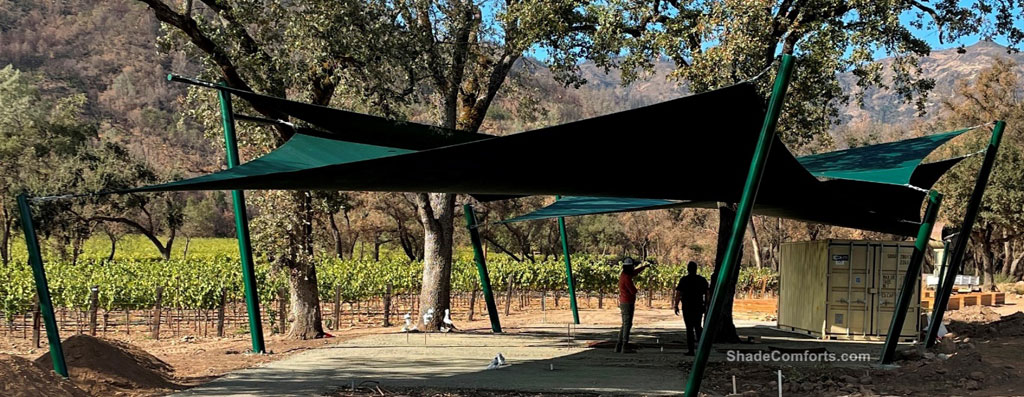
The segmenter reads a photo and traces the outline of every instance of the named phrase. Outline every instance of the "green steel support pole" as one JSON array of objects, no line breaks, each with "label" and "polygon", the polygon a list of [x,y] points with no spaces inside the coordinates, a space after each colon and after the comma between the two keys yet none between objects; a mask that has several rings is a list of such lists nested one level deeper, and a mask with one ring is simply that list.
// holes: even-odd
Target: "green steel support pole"
[{"label": "green steel support pole", "polygon": [[883,348],[881,359],[881,364],[889,364],[893,362],[896,350],[904,324],[910,303],[914,298],[914,292],[918,287],[921,268],[922,263],[927,250],[930,237],[943,195],[932,189],[928,196],[928,202],[925,213],[906,272],[904,276],[900,294],[897,299],[892,318]]},{"label": "green steel support pole", "polygon": [[729,283],[733,281],[734,267],[738,266],[737,260],[751,214],[771,144],[776,134],[776,126],[781,111],[794,61],[793,57],[787,54],[782,57],[763,125],[752,160],[732,227],[730,237],[720,270],[717,275],[708,313],[705,320],[703,335],[700,339],[685,391],[685,396],[698,396],[703,376],[711,350],[717,326],[721,320],[726,300],[734,298],[723,293]]},{"label": "green steel support pole", "polygon": [[[935,289],[936,293],[933,297],[933,301],[937,298],[943,284],[944,276],[946,274],[947,270],[948,259],[950,255],[950,243],[948,240],[944,242],[942,259],[940,265],[938,274],[938,278]],[[933,303],[933,310],[936,305]]]},{"label": "green steel support pole", "polygon": [[926,346],[930,347],[934,345],[937,338],[938,326],[941,322],[954,286],[956,277],[961,267],[968,242],[979,212],[985,190],[996,159],[998,150],[1006,123],[1002,121],[996,121],[983,161],[976,180],[976,184],[968,203],[963,223],[954,243],[946,274],[941,290],[937,290],[935,303],[931,321],[926,339]]},{"label": "green steel support pole", "polygon": [[497,333],[502,333],[499,316],[492,291],[485,259],[483,252],[481,240],[479,235],[478,226],[473,208],[470,204],[465,204],[463,207],[467,228],[469,232],[471,243],[473,247],[475,261],[480,279],[481,289],[484,296],[488,311],[488,316],[491,323],[492,332]]},{"label": "green steel support pole", "polygon": [[[558,217],[558,223],[564,259],[570,303],[570,307],[572,312],[574,324],[580,324],[576,296],[575,291],[574,280],[565,224],[564,217]],[[560,199],[560,196],[556,196],[556,199]]]},{"label": "green steel support pole", "polygon": [[[236,231],[239,248],[241,265],[253,353],[266,353],[254,266],[244,195],[242,190],[233,190],[232,195]],[[228,168],[233,168],[239,164],[235,125],[230,94],[225,91],[218,91],[226,148]]]},{"label": "green steel support pole", "polygon": [[62,348],[61,340],[55,318],[47,280],[37,237],[32,220],[32,215],[26,194],[22,193],[17,196],[17,200],[28,253],[29,262],[31,266],[37,291],[39,303],[39,308],[45,324],[51,359],[54,371],[65,378],[69,376]]}]

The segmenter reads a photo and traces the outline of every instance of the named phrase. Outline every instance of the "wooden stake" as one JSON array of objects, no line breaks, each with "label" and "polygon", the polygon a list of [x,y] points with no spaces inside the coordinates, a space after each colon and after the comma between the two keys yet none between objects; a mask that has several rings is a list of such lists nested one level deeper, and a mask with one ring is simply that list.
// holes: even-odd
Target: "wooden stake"
[{"label": "wooden stake", "polygon": [[98,296],[99,286],[92,286],[90,289],[90,297],[89,320],[90,334],[95,337],[97,333],[97,322],[98,300]]},{"label": "wooden stake", "polygon": [[162,297],[164,289],[163,285],[156,288],[156,296],[154,308],[153,319],[152,338],[159,341],[159,335],[161,318],[162,302]]}]

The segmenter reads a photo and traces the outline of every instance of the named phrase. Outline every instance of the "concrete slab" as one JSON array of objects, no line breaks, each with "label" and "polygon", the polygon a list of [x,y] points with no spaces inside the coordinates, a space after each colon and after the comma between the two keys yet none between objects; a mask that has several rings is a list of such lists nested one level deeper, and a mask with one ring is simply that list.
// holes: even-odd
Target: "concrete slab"
[{"label": "concrete slab", "polygon": [[[384,334],[363,337],[330,347],[303,352],[261,367],[234,372],[202,386],[180,393],[186,396],[300,396],[319,395],[368,381],[378,382],[382,388],[414,386],[500,390],[582,392],[654,395],[682,393],[691,358],[684,356],[685,334],[679,320],[649,324],[634,328],[634,341],[643,347],[635,354],[616,354],[609,348],[589,348],[590,343],[613,338],[617,330],[610,326],[579,326],[570,336],[565,325],[546,325],[521,328],[499,336],[486,333],[422,334]],[[792,349],[823,349],[837,353],[871,353],[875,359],[882,345],[875,343],[827,342],[785,333],[768,327],[772,322],[738,322],[742,335],[759,335],[761,343],[736,345],[717,345],[711,361],[726,361],[728,348],[746,351],[769,350],[771,346]],[[494,370],[485,370],[492,358],[499,352],[506,357],[510,365]],[[808,362],[804,365],[818,365],[822,363]],[[852,363],[865,366],[873,363]]]}]

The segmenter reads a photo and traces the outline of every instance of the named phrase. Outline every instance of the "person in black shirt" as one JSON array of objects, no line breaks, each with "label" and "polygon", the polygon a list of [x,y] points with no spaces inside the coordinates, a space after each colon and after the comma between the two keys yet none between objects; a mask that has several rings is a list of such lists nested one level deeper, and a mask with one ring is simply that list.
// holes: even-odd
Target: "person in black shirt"
[{"label": "person in black shirt", "polygon": [[680,279],[675,289],[673,300],[674,313],[678,316],[680,312],[680,303],[682,307],[682,314],[687,332],[687,343],[688,351],[685,355],[694,356],[694,346],[701,336],[702,330],[702,319],[705,312],[709,286],[708,281],[697,273],[697,263],[691,260],[687,266],[688,274]]}]

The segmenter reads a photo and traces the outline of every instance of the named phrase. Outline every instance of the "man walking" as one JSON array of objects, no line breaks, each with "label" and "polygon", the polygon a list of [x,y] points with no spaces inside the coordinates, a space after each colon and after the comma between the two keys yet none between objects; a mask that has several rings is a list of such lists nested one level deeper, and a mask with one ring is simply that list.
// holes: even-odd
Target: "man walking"
[{"label": "man walking", "polygon": [[631,330],[634,313],[637,290],[634,281],[634,277],[638,275],[650,265],[646,264],[637,267],[636,261],[629,257],[625,257],[620,263],[621,267],[621,271],[618,284],[619,288],[619,305],[622,317],[622,322],[615,350],[616,353],[630,353],[635,352],[628,349],[629,335]]},{"label": "man walking", "polygon": [[702,319],[705,312],[709,286],[708,281],[697,273],[697,263],[691,260],[687,266],[688,274],[680,279],[675,289],[673,300],[674,313],[678,316],[680,312],[680,302],[682,307],[682,314],[687,333],[687,344],[688,350],[686,355],[694,356],[694,347],[701,336],[702,330]]}]

